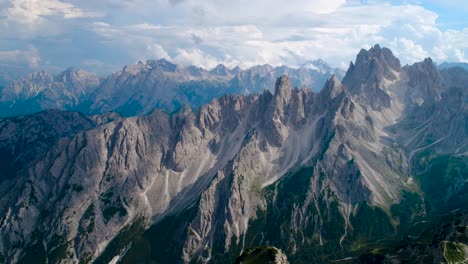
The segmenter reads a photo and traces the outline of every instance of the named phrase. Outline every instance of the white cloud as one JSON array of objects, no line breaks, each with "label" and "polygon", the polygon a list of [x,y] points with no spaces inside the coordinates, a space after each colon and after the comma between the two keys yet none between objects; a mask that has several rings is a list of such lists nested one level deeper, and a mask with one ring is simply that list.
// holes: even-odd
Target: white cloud
[{"label": "white cloud", "polygon": [[78,23],[73,23],[74,20],[79,19],[82,21],[102,16],[102,13],[82,9],[70,3],[65,2],[61,0],[0,0],[0,32],[2,32],[0,39],[11,39],[29,42],[39,37],[51,37],[69,33],[71,31],[80,29],[82,25]]},{"label": "white cloud", "polygon": [[[274,65],[284,64],[298,65],[308,60],[320,57],[338,66],[348,65],[360,48],[367,48],[376,43],[389,47],[400,56],[404,63],[412,63],[430,55],[437,60],[443,59],[459,60],[464,58],[467,40],[457,37],[461,31],[443,32],[436,27],[437,14],[416,5],[392,5],[386,2],[364,5],[344,5],[344,1],[307,1],[292,0],[286,5],[277,0],[269,1],[221,1],[209,0],[201,3],[194,0],[160,3],[162,12],[172,11],[170,18],[163,19],[156,24],[147,23],[116,26],[96,22],[95,31],[107,41],[128,44],[130,57],[135,58],[160,56],[187,64],[191,60],[193,64],[205,67],[209,67],[219,62],[229,65],[235,63],[245,66],[268,63]],[[193,15],[194,7],[203,10]],[[459,51],[455,52],[454,46],[459,47]],[[148,48],[140,49],[141,44]],[[138,53],[130,50],[144,51]],[[179,19],[174,23],[173,18]]]},{"label": "white cloud", "polygon": [[389,47],[393,50],[395,50],[396,56],[404,58],[408,61],[421,61],[425,58],[429,57],[428,51],[427,53],[422,46],[417,44],[413,41],[405,38],[396,38],[395,40],[390,43]]},{"label": "white cloud", "polygon": [[[441,30],[436,22],[439,15],[419,5],[417,1],[403,0],[398,2],[411,4],[395,4],[395,1],[374,0],[367,4],[352,0],[290,0],[286,3],[282,0],[240,0],[236,1],[218,0],[156,0],[152,1],[138,0],[9,0],[9,8],[2,8],[10,17],[6,27],[0,26],[5,38],[17,38],[21,35],[26,43],[38,36],[61,40],[66,33],[71,40],[62,48],[86,49],[87,55],[86,60],[94,59],[102,62],[106,65],[120,63],[125,64],[147,59],[167,58],[181,64],[193,64],[207,68],[223,63],[229,66],[239,65],[245,67],[257,64],[288,65],[297,66],[310,59],[321,58],[335,66],[346,67],[361,48],[368,48],[377,43],[390,48],[399,56],[403,63],[413,63],[429,56],[438,61],[466,61],[468,53],[468,28],[461,30]],[[70,65],[88,64],[70,61]],[[26,29],[33,26],[35,35]],[[84,18],[77,21],[69,18]],[[105,13],[99,17],[94,16]]]},{"label": "white cloud", "polygon": [[221,62],[216,58],[208,54],[206,54],[202,51],[198,49],[192,49],[186,50],[182,49],[178,49],[177,54],[173,60],[174,62],[184,66],[193,65],[203,66],[206,68],[213,68]]},{"label": "white cloud", "polygon": [[29,49],[23,50],[16,49],[14,50],[6,50],[0,51],[0,63],[4,65],[26,65],[32,69],[37,70],[40,65],[41,60],[37,49],[30,45]]},{"label": "white cloud", "polygon": [[463,62],[468,62],[468,60],[466,56],[465,55],[464,51],[463,51],[459,49],[455,49],[454,52],[454,54],[458,61]]},{"label": "white cloud", "polygon": [[11,0],[11,6],[6,10],[6,14],[7,18],[23,24],[32,24],[37,22],[48,16],[60,16],[66,19],[78,18],[91,17],[97,16],[97,13],[86,11],[76,7],[72,4],[63,2],[58,0]]},{"label": "white cloud", "polygon": [[156,43],[148,43],[147,46],[147,50],[150,55],[150,57],[157,58],[161,58],[170,59],[170,57],[168,54],[162,46]]}]

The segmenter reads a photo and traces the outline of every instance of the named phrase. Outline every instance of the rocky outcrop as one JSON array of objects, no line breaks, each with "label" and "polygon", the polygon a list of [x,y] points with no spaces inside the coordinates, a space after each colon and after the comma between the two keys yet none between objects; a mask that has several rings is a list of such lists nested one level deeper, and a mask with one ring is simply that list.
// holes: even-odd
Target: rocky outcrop
[{"label": "rocky outcrop", "polygon": [[284,253],[280,250],[274,247],[260,247],[256,248],[248,249],[241,254],[235,261],[236,264],[247,264],[251,263],[266,264],[289,264],[286,257]]},{"label": "rocky outcrop", "polygon": [[27,167],[28,164],[39,158],[46,153],[62,138],[71,138],[80,132],[91,129],[114,120],[121,119],[117,114],[111,113],[95,116],[87,116],[74,112],[68,112],[56,110],[49,110],[33,115],[0,120],[0,150],[2,161],[0,164],[2,173],[0,181],[14,177],[15,172]]},{"label": "rocky outcrop", "polygon": [[351,64],[343,80],[343,84],[348,87],[352,94],[361,95],[360,99],[375,109],[386,108],[390,107],[391,99],[387,92],[387,87],[389,83],[398,79],[399,79],[400,68],[400,62],[392,53],[389,49],[380,47],[379,45],[374,45],[369,51],[362,49],[357,56],[355,64],[351,63]]},{"label": "rocky outcrop", "polygon": [[[418,65],[402,68],[389,50],[377,46],[368,51],[362,51],[342,83],[333,75],[320,93],[294,88],[289,77],[282,76],[276,80],[273,93],[266,91],[260,94],[240,95],[225,95],[194,111],[187,105],[171,115],[156,110],[147,115],[104,122],[61,138],[26,168],[15,172],[16,181],[8,186],[1,182],[0,216],[0,252],[13,262],[39,256],[45,262],[68,261],[132,263],[135,256],[150,258],[156,262],[180,263],[233,261],[246,248],[262,245],[272,245],[282,249],[290,261],[305,262],[331,261],[364,244],[396,235],[413,220],[424,215],[423,198],[416,191],[419,185],[413,180],[416,163],[412,162],[421,150],[429,150],[440,155],[465,155],[466,139],[463,133],[466,110],[455,81],[451,87],[444,87],[447,81],[423,80],[432,71],[430,65]],[[166,72],[178,73],[184,70],[164,61],[129,66],[116,76],[114,85],[121,87],[136,74],[156,74],[162,83],[167,78],[150,69],[161,67]],[[441,95],[429,103],[418,105],[410,96],[414,90]],[[450,126],[450,139],[445,139],[435,126],[444,122]],[[136,224],[150,229],[127,235]],[[432,141],[420,140],[419,133],[433,136]],[[160,247],[169,243],[171,250]],[[101,116],[91,120],[107,120]],[[417,77],[412,76],[413,71],[419,72]]]}]

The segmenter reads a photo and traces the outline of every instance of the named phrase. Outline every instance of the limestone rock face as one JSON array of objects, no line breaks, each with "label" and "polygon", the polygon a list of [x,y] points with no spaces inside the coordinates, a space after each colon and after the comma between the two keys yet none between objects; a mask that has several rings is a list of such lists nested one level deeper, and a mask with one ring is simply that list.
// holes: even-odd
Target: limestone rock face
[{"label": "limestone rock face", "polygon": [[30,116],[25,116],[0,120],[0,154],[3,160],[0,164],[2,173],[0,181],[13,177],[16,172],[26,167],[31,162],[39,158],[46,153],[62,138],[70,138],[83,131],[91,129],[114,120],[120,119],[120,116],[110,113],[98,116],[85,116],[81,114],[73,112],[66,112],[58,110],[49,110]]},{"label": "limestone rock face", "polygon": [[365,103],[376,109],[380,109],[382,107],[388,108],[390,106],[391,100],[387,92],[388,84],[398,79],[401,69],[399,60],[395,57],[389,49],[380,47],[379,45],[374,45],[369,51],[362,49],[357,56],[355,64],[351,63],[351,64],[343,80],[343,84],[348,87],[352,94],[361,95],[360,99],[365,101]]},{"label": "limestone rock face", "polygon": [[[376,241],[409,225],[409,221],[424,214],[413,178],[432,155],[449,155],[464,157],[467,152],[466,136],[467,98],[460,71],[436,74],[430,61],[402,68],[388,49],[377,46],[368,51],[361,51],[342,84],[335,75],[329,79],[320,93],[292,87],[290,77],[280,76],[271,91],[246,95],[225,95],[202,106],[196,111],[186,105],[169,115],[157,109],[144,116],[121,118],[112,114],[93,116],[55,112],[2,120],[0,124],[0,147],[13,160],[24,160],[25,166],[10,168],[9,176],[0,182],[0,253],[12,263],[39,256],[42,262],[113,262],[131,263],[136,255],[162,263],[176,263],[233,261],[246,248],[261,245],[273,245],[281,249],[291,261],[332,261],[333,252],[348,252],[359,242]],[[176,74],[185,70],[166,61],[156,61],[129,66],[112,79],[112,84],[121,87],[137,73],[155,74],[157,82],[166,80],[155,68]],[[455,177],[462,186],[464,179],[462,175]],[[198,74],[208,74],[202,70],[190,69]],[[22,141],[33,147],[26,151]],[[45,128],[37,130],[38,122]],[[40,135],[49,135],[45,141]],[[281,256],[278,263],[285,263]]]}]

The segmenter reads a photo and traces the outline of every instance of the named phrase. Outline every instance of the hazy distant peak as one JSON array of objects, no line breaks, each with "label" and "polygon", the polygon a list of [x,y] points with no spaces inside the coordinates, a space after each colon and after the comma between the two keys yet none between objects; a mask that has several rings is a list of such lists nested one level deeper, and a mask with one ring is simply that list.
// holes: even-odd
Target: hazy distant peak
[{"label": "hazy distant peak", "polygon": [[234,67],[231,71],[234,75],[236,75],[240,72],[243,71],[241,70],[243,69],[238,66]]},{"label": "hazy distant peak", "polygon": [[194,66],[193,65],[186,67],[184,70],[190,74],[190,75],[198,77],[204,76],[202,75],[209,72],[208,71],[202,67]]},{"label": "hazy distant peak", "polygon": [[178,69],[178,65],[173,63],[169,61],[164,58],[157,60],[147,60],[147,62],[146,64],[152,68],[156,68],[161,69],[164,71],[170,72],[174,72]]},{"label": "hazy distant peak", "polygon": [[55,76],[55,79],[62,80],[70,80],[80,78],[98,78],[98,76],[94,73],[86,71],[81,69],[77,69],[73,67],[69,67],[64,71],[60,73]]},{"label": "hazy distant peak", "polygon": [[466,70],[468,70],[468,63],[464,62],[444,62],[438,65],[439,70],[440,69],[445,69],[455,67],[460,67]]},{"label": "hazy distant peak", "polygon": [[316,59],[318,60],[308,61],[301,66],[301,68],[318,71],[318,72],[323,73],[334,71],[333,70],[326,62],[321,59]]},{"label": "hazy distant peak", "polygon": [[[341,77],[344,73],[337,69],[328,69],[328,64],[320,59],[310,62],[323,70],[310,70],[302,68],[292,68],[284,65],[275,67],[268,64],[254,66],[243,70],[238,66],[232,69],[225,65],[221,64],[210,70],[195,66],[182,67],[165,59],[140,61],[126,66],[114,73],[100,78],[94,73],[90,73],[79,69],[70,68],[54,76],[44,71],[36,73],[16,82],[15,86],[5,87],[2,91],[1,101],[6,109],[2,115],[7,116],[31,113],[52,108],[65,109],[76,109],[90,113],[100,113],[108,111],[117,111],[124,115],[133,115],[150,113],[155,107],[171,112],[178,108],[185,103],[195,108],[223,94],[248,94],[261,92],[267,90],[274,92],[276,79],[283,75],[287,75],[292,87],[308,87],[318,91],[322,88],[327,79],[333,74]],[[22,102],[27,100],[37,103],[35,108],[23,106],[14,102]]]},{"label": "hazy distant peak", "polygon": [[209,72],[218,75],[226,76],[231,74],[230,70],[224,65],[223,64],[219,64]]}]

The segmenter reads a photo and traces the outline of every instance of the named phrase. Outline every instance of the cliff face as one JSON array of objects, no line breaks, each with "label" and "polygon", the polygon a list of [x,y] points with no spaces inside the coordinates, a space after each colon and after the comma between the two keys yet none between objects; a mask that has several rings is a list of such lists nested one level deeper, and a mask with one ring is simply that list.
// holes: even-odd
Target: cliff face
[{"label": "cliff face", "polygon": [[[283,250],[290,260],[295,262],[329,261],[372,242],[403,232],[412,220],[426,213],[418,182],[414,178],[422,169],[422,163],[430,161],[434,155],[464,156],[466,152],[466,89],[459,88],[454,81],[449,88],[443,74],[434,76],[429,62],[402,68],[389,50],[376,47],[361,52],[342,82],[332,76],[319,94],[306,89],[293,89],[289,77],[283,76],[276,80],[274,92],[249,95],[226,95],[203,106],[196,112],[185,106],[171,116],[156,110],[146,116],[112,120],[96,115],[93,120],[107,120],[97,124],[92,122],[84,128],[54,141],[45,153],[0,183],[1,199],[0,248],[7,259],[14,262],[36,256],[49,263],[64,259],[74,262],[131,262],[141,258],[174,263],[233,261],[245,248],[260,245],[273,245]],[[467,177],[462,175],[458,179],[463,185]],[[228,74],[221,67],[219,73]]]}]

